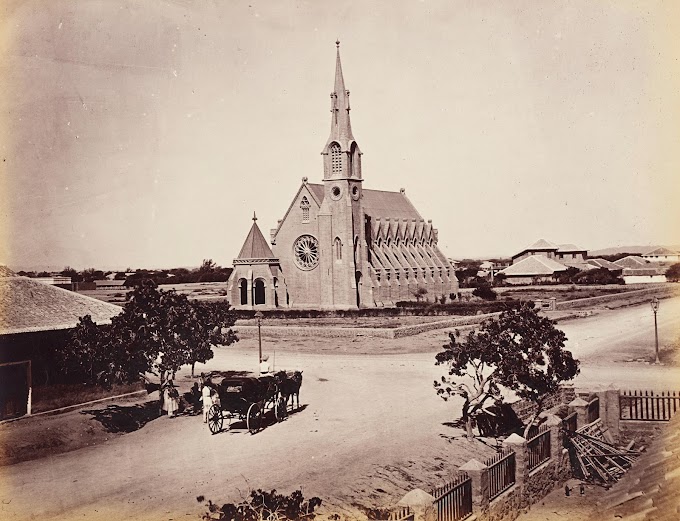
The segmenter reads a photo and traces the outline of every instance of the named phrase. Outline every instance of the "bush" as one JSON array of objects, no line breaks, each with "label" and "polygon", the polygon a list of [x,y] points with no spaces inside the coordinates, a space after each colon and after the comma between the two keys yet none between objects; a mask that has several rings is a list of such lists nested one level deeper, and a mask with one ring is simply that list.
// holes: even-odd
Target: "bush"
[{"label": "bush", "polygon": [[496,292],[492,289],[490,285],[481,285],[474,289],[472,293],[473,295],[483,299],[483,300],[490,301],[496,300],[497,296]]},{"label": "bush", "polygon": [[[306,501],[300,489],[288,495],[277,494],[276,490],[266,491],[259,489],[250,493],[250,497],[238,503],[226,503],[220,507],[211,501],[207,501],[208,512],[204,514],[203,519],[223,521],[235,521],[286,520],[314,519],[316,515],[314,511],[323,502],[319,497],[313,497]],[[196,501],[203,502],[205,498],[199,495]]]}]

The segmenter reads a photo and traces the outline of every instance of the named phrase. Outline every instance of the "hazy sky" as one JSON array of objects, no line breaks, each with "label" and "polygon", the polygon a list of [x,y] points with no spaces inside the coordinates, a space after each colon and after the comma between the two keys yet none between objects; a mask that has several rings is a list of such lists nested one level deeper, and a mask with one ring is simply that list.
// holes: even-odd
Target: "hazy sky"
[{"label": "hazy sky", "polygon": [[680,2],[576,1],[262,1],[2,0],[0,9],[0,261],[12,266],[163,267],[199,264],[204,257],[229,266],[245,239],[254,209],[265,236],[284,214],[304,175],[314,182],[322,180],[321,152],[330,128],[329,95],[333,85],[335,41],[339,37],[346,84],[351,93],[353,132],[363,152],[364,187],[396,191],[402,187],[421,213],[439,229],[440,246],[449,257],[509,255],[539,238],[593,249],[621,244],[680,243],[680,41]]}]

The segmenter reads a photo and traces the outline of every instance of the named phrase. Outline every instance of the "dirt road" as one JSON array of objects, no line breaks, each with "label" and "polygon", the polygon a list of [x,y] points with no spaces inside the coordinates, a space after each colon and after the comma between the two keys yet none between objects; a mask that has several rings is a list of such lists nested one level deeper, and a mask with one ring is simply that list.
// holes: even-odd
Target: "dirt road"
[{"label": "dirt road", "polygon": [[[279,424],[272,425],[252,437],[243,428],[211,436],[199,417],[161,418],[150,422],[141,429],[98,446],[43,459],[0,468],[0,519],[193,519],[204,510],[195,498],[201,495],[219,502],[235,499],[250,488],[275,488],[286,493],[301,486],[305,496],[318,495],[334,510],[353,513],[357,505],[391,506],[409,489],[440,484],[471,456],[483,459],[494,450],[479,441],[471,443],[460,440],[461,431],[442,424],[456,416],[455,405],[441,401],[432,390],[432,382],[442,371],[433,365],[433,355],[446,339],[441,331],[397,341],[364,338],[350,345],[337,346],[345,340],[285,341],[265,339],[265,351],[276,352],[276,368],[304,368],[301,402],[304,408]],[[620,361],[645,355],[653,348],[653,318],[647,305],[607,312],[595,317],[563,323],[570,347],[583,363],[577,386],[614,383],[629,389],[631,382],[646,388],[677,388],[679,369]],[[257,342],[248,338],[233,348],[220,349],[206,369],[255,369]],[[660,344],[669,343],[678,332],[680,298],[662,301],[659,317]],[[359,354],[386,346],[392,353],[400,345],[408,354]],[[178,379],[187,388],[191,381],[180,374]],[[304,352],[313,349],[325,354]]]}]

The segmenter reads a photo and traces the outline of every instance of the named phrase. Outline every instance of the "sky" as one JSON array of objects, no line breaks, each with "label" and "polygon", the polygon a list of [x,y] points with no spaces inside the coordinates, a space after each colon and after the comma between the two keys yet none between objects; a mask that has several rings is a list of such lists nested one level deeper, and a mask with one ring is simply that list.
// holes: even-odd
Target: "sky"
[{"label": "sky", "polygon": [[105,268],[198,266],[206,258],[229,267],[246,237],[254,210],[265,237],[284,215],[304,176],[317,183],[323,176],[321,153],[330,129],[330,101],[335,63],[335,40],[339,39],[345,82],[351,93],[352,127],[361,150],[365,188],[397,191],[402,187],[421,214],[439,229],[439,247],[451,258],[510,256],[540,238],[592,249],[631,244],[680,244],[680,1],[405,1],[263,1],[4,0],[0,7],[0,262],[14,268],[45,267]]}]

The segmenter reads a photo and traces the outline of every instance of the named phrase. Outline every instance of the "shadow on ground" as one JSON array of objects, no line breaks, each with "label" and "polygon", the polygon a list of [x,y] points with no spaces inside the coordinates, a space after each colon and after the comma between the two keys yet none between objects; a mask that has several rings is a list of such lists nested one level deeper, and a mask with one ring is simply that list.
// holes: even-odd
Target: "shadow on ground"
[{"label": "shadow on ground", "polygon": [[157,400],[152,400],[142,404],[129,406],[111,405],[103,409],[93,410],[83,410],[80,414],[90,414],[96,420],[100,422],[107,432],[114,433],[128,433],[133,432],[141,428],[149,422],[159,417],[159,409]]}]

